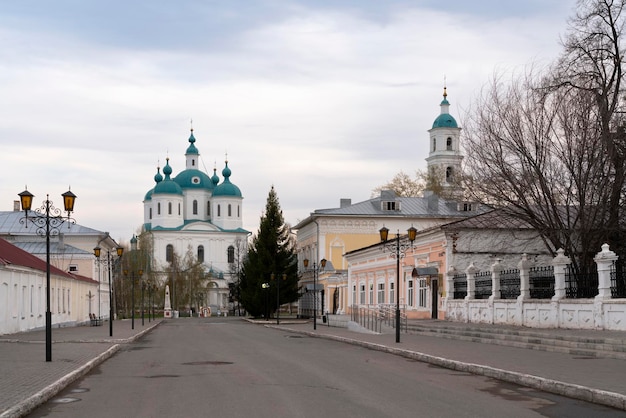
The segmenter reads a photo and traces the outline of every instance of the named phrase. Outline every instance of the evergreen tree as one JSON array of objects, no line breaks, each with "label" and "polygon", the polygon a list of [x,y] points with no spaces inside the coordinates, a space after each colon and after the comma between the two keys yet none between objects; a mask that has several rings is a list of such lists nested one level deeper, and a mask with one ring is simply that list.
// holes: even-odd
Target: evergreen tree
[{"label": "evergreen tree", "polygon": [[[272,185],[267,201],[264,214],[261,216],[258,234],[253,239],[243,266],[240,288],[241,302],[250,315],[258,317],[267,313],[271,316],[276,311],[278,291],[280,291],[280,304],[292,303],[298,299],[298,289],[297,256],[295,250],[295,240],[291,237],[289,226],[285,223],[276,192]],[[264,283],[270,284],[268,288],[263,288]]]}]

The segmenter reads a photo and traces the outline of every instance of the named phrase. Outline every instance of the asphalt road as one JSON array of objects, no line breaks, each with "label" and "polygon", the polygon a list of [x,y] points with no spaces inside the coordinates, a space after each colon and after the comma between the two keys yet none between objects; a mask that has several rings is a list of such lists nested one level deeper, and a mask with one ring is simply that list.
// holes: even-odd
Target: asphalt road
[{"label": "asphalt road", "polygon": [[623,412],[485,378],[431,366],[396,356],[333,341],[302,336],[248,323],[237,318],[182,318],[165,322],[141,340],[126,347],[82,379],[32,413],[30,417],[217,417],[409,417],[624,417]]}]

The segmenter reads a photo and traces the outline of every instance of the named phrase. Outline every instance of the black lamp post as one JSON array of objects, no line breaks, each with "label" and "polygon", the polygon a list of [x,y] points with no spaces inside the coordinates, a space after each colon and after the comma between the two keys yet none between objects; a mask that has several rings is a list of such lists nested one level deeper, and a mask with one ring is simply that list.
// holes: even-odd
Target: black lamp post
[{"label": "black lamp post", "polygon": [[[132,263],[131,267],[130,274],[132,285],[131,284],[132,300],[131,325],[131,329],[135,330],[134,329],[135,309],[135,273],[140,277],[144,274],[142,269],[135,270],[136,266],[137,237],[133,235],[130,242],[133,255],[131,262]],[[129,271],[125,270],[123,275],[128,276],[129,275]]]},{"label": "black lamp post", "polygon": [[396,308],[395,312],[396,334],[396,343],[400,343],[400,306],[399,302],[400,296],[400,259],[405,257],[406,251],[411,248],[416,236],[417,230],[412,226],[408,230],[408,237],[410,242],[408,245],[400,242],[400,234],[398,230],[395,241],[388,241],[388,237],[389,229],[383,226],[379,231],[381,240],[383,244],[382,250],[390,252],[391,257],[396,259]]},{"label": "black lamp post", "polygon": [[[280,323],[280,316],[279,318],[280,310],[280,283],[281,279],[276,280],[277,286],[277,325],[281,324]],[[286,281],[287,276],[286,274],[282,274],[282,281]],[[272,273],[271,277],[273,281],[274,279],[275,275]]]},{"label": "black lamp post", "polygon": [[266,282],[261,284],[261,286],[265,293],[265,320],[268,321],[269,319],[269,292],[270,284]]},{"label": "black lamp post", "polygon": [[146,287],[146,282],[142,280],[141,287],[141,311],[142,327],[145,325],[144,312],[145,305],[144,300],[144,295]]},{"label": "black lamp post", "polygon": [[[107,250],[107,257],[104,259],[100,259],[101,252],[101,248],[98,246],[94,248],[94,254],[96,258],[96,262],[102,265],[107,266],[108,270],[109,301],[109,334],[111,338],[113,335],[113,324],[114,312],[112,300],[113,298],[111,277],[114,261],[111,257],[111,250]],[[124,249],[118,246],[116,249],[116,253],[119,260],[122,257]]]},{"label": "black lamp post", "polygon": [[[327,260],[323,258],[320,262],[320,266],[317,265],[315,261],[312,268],[313,272],[314,284],[313,294],[314,302],[313,301],[314,309],[314,330],[318,329],[317,328],[317,283],[318,271],[324,270]],[[304,258],[303,263],[306,270],[309,264],[309,260]]]},{"label": "black lamp post", "polygon": [[53,206],[53,202],[49,200],[49,194],[46,198],[41,207],[36,209],[29,218],[29,212],[32,206],[33,195],[27,190],[19,193],[22,208],[26,216],[19,221],[24,224],[27,229],[28,221],[32,222],[36,228],[37,235],[46,237],[46,340],[46,362],[51,361],[51,353],[52,339],[51,334],[52,322],[50,300],[51,300],[50,277],[50,236],[57,236],[59,233],[59,229],[63,223],[68,222],[68,229],[75,221],[69,217],[73,209],[76,197],[70,190],[62,194],[64,202],[64,209],[67,214],[67,218],[61,215],[62,211]]}]

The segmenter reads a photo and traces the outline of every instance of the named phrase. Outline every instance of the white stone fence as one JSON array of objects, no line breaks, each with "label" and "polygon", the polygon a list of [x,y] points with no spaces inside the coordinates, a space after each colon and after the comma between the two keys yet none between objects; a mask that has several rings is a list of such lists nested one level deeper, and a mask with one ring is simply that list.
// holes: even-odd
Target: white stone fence
[{"label": "white stone fence", "polygon": [[[523,254],[517,270],[507,272],[499,259],[492,265],[489,272],[479,272],[472,262],[462,273],[451,267],[447,274],[446,287],[446,296],[443,300],[443,306],[448,320],[461,322],[503,324],[541,328],[626,330],[626,285],[624,276],[618,277],[615,267],[618,257],[605,243],[594,259],[598,268],[588,276],[571,279],[570,268],[571,261],[560,248],[552,261],[548,277],[545,271],[533,266],[527,255]],[[591,286],[584,286],[585,282]]]}]

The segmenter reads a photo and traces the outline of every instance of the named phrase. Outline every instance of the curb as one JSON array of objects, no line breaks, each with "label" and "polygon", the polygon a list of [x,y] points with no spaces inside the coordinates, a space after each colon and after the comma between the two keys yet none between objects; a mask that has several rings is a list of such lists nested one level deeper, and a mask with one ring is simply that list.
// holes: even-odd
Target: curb
[{"label": "curb", "polygon": [[[124,339],[117,339],[111,347],[93,359],[84,364],[77,369],[67,374],[58,380],[31,396],[12,407],[0,413],[0,418],[5,418],[22,417],[29,413],[56,395],[68,386],[88,373],[94,368],[102,363],[111,357],[121,349],[122,345],[134,342],[158,326],[163,321],[161,321],[131,337]],[[102,342],[112,342],[110,341],[99,341]]]},{"label": "curb", "polygon": [[318,338],[322,338],[359,346],[370,349],[388,353],[453,370],[480,375],[563,396],[623,410],[626,410],[626,395],[540,377],[532,375],[509,371],[488,366],[457,361],[409,350],[394,348],[383,345],[332,335],[291,329],[277,326],[265,325],[266,327]]}]

